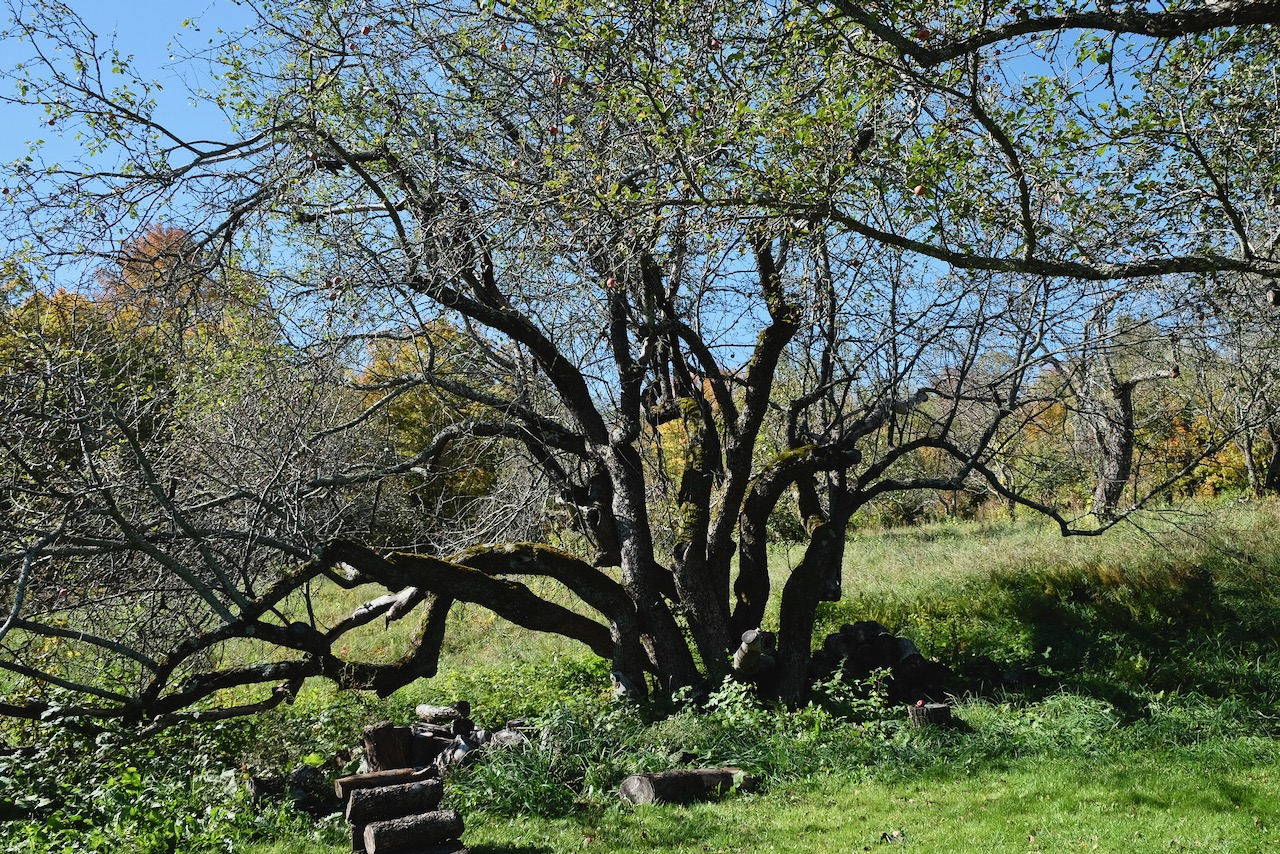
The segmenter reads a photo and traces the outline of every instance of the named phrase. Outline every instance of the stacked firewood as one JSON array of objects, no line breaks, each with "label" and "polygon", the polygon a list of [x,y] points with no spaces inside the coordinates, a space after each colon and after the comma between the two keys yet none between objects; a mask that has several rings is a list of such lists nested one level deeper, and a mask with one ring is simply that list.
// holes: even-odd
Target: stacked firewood
[{"label": "stacked firewood", "polygon": [[492,733],[477,727],[470,718],[470,704],[463,700],[451,706],[419,705],[415,711],[420,720],[403,727],[386,720],[365,728],[363,735],[366,772],[338,779],[334,787],[345,805],[346,817],[352,829],[352,851],[374,854],[409,852],[416,854],[454,854],[465,851],[459,840],[463,831],[462,817],[454,810],[438,810],[442,793],[441,778],[446,772],[476,759],[484,750],[523,744],[528,741],[524,721],[512,721],[503,729]]},{"label": "stacked firewood", "polygon": [[821,679],[829,678],[839,672],[843,679],[854,681],[869,678],[875,671],[888,670],[890,675],[883,684],[890,702],[914,703],[919,700],[941,699],[952,676],[950,670],[943,664],[925,659],[910,638],[897,636],[875,620],[843,625],[840,630],[827,636],[822,646],[813,656],[814,675]]},{"label": "stacked firewood", "polygon": [[374,854],[467,854],[460,840],[464,830],[463,820],[457,811],[438,809],[444,792],[435,767],[418,769],[397,769],[377,771],[340,778],[335,782],[335,791],[345,804],[345,815],[352,832],[352,851]]},{"label": "stacked firewood", "polygon": [[442,772],[474,760],[484,749],[522,745],[527,741],[525,721],[510,721],[503,729],[492,732],[476,727],[470,717],[470,705],[464,700],[450,706],[418,705],[416,712],[420,720],[408,726],[398,726],[387,720],[364,729],[364,746],[366,763],[371,771],[411,767],[433,767]]}]

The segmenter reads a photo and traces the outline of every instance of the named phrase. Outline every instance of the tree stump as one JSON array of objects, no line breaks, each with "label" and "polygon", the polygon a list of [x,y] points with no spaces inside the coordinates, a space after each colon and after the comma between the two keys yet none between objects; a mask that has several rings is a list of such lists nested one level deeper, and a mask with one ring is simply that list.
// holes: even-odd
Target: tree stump
[{"label": "tree stump", "polygon": [[711,769],[684,769],[635,775],[625,778],[620,787],[621,796],[633,804],[673,803],[684,804],[700,800],[712,799],[736,787],[744,791],[752,791],[758,782],[751,776],[736,768],[727,767]]},{"label": "tree stump", "polygon": [[463,821],[459,813],[454,810],[444,810],[369,823],[364,829],[364,847],[367,854],[385,854],[435,845],[459,839],[464,831]]},{"label": "tree stump", "polygon": [[409,755],[411,748],[412,732],[409,727],[400,727],[387,720],[364,728],[363,739],[366,759],[372,771],[399,769],[410,767]]},{"label": "tree stump", "polygon": [[952,724],[951,707],[946,703],[929,703],[919,704],[908,706],[908,713],[909,719],[913,726],[917,728],[927,725],[932,725],[946,727]]},{"label": "tree stump", "polygon": [[346,808],[346,820],[353,824],[366,824],[376,821],[434,811],[439,805],[444,791],[440,780],[429,779],[423,781],[356,790],[352,792]]}]

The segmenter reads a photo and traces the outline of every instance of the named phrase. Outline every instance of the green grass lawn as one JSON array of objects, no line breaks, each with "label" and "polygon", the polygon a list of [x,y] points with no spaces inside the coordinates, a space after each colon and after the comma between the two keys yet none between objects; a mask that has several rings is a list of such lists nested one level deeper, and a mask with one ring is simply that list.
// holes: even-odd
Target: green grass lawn
[{"label": "green grass lawn", "polygon": [[1104,760],[1026,759],[967,775],[952,768],[893,783],[871,782],[839,775],[813,777],[781,785],[768,792],[711,805],[618,809],[554,823],[474,815],[466,840],[473,851],[493,854],[578,851],[633,852],[835,852],[892,849],[895,844],[921,851],[1021,852],[1206,850],[1246,852],[1280,844],[1280,800],[1275,795],[1280,766],[1203,769],[1197,761],[1161,756]]},{"label": "green grass lawn", "polygon": [[[1038,520],[968,524],[949,523],[856,534],[845,557],[845,600],[826,609],[823,629],[848,620],[874,618],[915,637],[927,654],[944,657],[976,652],[1029,659],[1056,680],[1088,695],[1093,688],[1117,703],[1105,715],[1063,720],[1049,702],[961,705],[974,725],[933,758],[927,745],[883,752],[871,764],[780,779],[765,792],[692,807],[632,808],[600,799],[560,819],[469,811],[467,842],[473,851],[497,854],[574,851],[626,852],[851,851],[909,849],[931,851],[1257,851],[1280,845],[1280,753],[1269,739],[1280,713],[1275,642],[1277,546],[1272,535],[1279,521],[1276,504],[1208,508],[1098,538],[1065,540]],[[779,582],[798,555],[778,547],[775,566]],[[453,666],[466,668],[467,646],[454,648]],[[490,643],[485,655],[502,655]]]},{"label": "green grass lawn", "polygon": [[[552,854],[574,851],[638,854],[655,850],[680,854],[707,852],[790,852],[808,854],[906,849],[936,852],[1151,852],[1177,850],[1251,852],[1280,847],[1280,762],[1273,746],[1234,753],[1220,749],[1186,749],[1126,755],[1022,758],[972,770],[950,764],[890,780],[844,773],[814,775],[779,784],[762,794],[731,797],[719,803],[634,808],[621,804],[559,819],[470,813],[465,841],[474,854]],[[344,846],[297,849],[275,845],[250,849],[261,854],[283,854],[287,851],[341,852]]]},{"label": "green grass lawn", "polygon": [[[43,802],[41,821],[0,824],[0,852],[251,852],[255,854],[336,854],[349,849],[340,819],[315,823],[283,804],[251,806],[240,785],[251,771],[286,772],[305,757],[319,761],[359,742],[360,728],[379,719],[409,720],[415,703],[471,699],[477,720],[489,726],[515,716],[540,716],[561,747],[498,758],[451,779],[447,797],[467,818],[466,843],[477,854],[669,852],[1045,851],[1264,851],[1280,844],[1280,543],[1280,503],[1258,502],[1160,518],[1098,538],[1064,540],[1038,520],[937,524],[854,534],[846,556],[843,601],[824,606],[814,641],[843,622],[872,618],[915,640],[925,654],[957,666],[977,655],[1040,672],[1033,688],[954,700],[959,729],[912,731],[900,709],[839,697],[789,716],[761,706],[744,693],[727,693],[711,712],[680,711],[670,718],[609,706],[606,664],[576,645],[499,624],[484,609],[455,607],[440,674],[382,700],[310,683],[295,702],[256,719],[175,730],[144,746],[93,741],[70,730],[53,735],[37,760],[0,757],[0,801]],[[615,795],[624,774],[671,767],[681,753],[701,765],[736,764],[765,780],[764,791],[697,806],[630,808]],[[361,592],[317,589],[313,605],[323,620],[338,620],[362,601]],[[394,656],[410,626],[404,621],[384,632],[379,622],[354,641]],[[777,546],[774,572],[780,582],[796,550]]]}]

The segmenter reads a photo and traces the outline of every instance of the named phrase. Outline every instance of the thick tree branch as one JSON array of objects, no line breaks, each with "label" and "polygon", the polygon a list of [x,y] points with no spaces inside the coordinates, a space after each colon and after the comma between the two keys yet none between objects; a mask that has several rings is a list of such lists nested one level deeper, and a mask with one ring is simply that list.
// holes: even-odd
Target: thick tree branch
[{"label": "thick tree branch", "polygon": [[1220,29],[1280,23],[1280,4],[1274,0],[1210,3],[1199,7],[1164,11],[1148,11],[1133,6],[1093,11],[1073,11],[1058,15],[1029,16],[977,31],[969,35],[943,39],[932,47],[923,44],[889,24],[871,8],[849,0],[831,0],[840,15],[864,27],[891,46],[895,51],[925,67],[932,67],[974,52],[984,47],[1018,37],[1074,30],[1088,30],[1161,39],[1171,39]]}]

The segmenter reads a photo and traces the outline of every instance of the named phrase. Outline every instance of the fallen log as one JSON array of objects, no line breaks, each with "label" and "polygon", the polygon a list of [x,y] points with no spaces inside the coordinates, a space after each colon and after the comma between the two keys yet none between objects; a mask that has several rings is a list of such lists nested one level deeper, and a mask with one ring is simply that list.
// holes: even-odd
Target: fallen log
[{"label": "fallen log", "polygon": [[437,771],[433,766],[423,768],[409,768],[370,772],[342,777],[335,780],[335,794],[345,802],[354,790],[415,782],[437,778]]},{"label": "fallen log", "polygon": [[352,824],[366,824],[381,820],[425,813],[436,810],[444,793],[440,780],[429,779],[423,781],[356,790],[352,792],[346,808],[345,817]]},{"label": "fallen log", "polygon": [[755,778],[737,768],[726,767],[710,769],[683,769],[634,775],[625,779],[620,786],[621,796],[633,804],[673,803],[684,804],[700,800],[712,799],[735,788],[745,791],[753,791],[758,783]]},{"label": "fallen log", "polygon": [[370,823],[364,829],[364,847],[367,854],[387,854],[391,852],[401,852],[414,846],[425,847],[459,839],[465,831],[461,815],[456,810],[441,810]]}]

